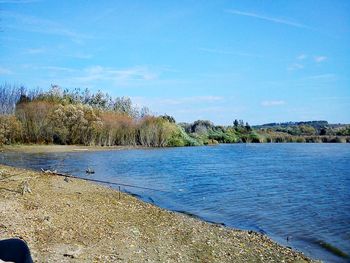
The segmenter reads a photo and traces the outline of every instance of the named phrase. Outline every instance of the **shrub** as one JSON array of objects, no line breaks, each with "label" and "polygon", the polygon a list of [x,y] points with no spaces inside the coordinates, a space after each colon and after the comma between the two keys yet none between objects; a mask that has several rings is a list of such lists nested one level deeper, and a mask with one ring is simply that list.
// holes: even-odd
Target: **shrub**
[{"label": "shrub", "polygon": [[22,128],[21,124],[14,115],[0,115],[0,145],[7,144],[15,143],[20,141],[21,137]]},{"label": "shrub", "polygon": [[54,106],[52,103],[44,101],[32,101],[34,102],[21,103],[17,105],[16,110],[16,116],[22,124],[23,130],[23,138],[24,142],[42,143],[43,142],[51,142],[52,136],[50,128],[48,122],[48,116]]},{"label": "shrub", "polygon": [[51,112],[48,117],[48,125],[50,128],[52,135],[52,137],[55,143],[70,144],[81,144],[88,145],[95,144],[98,136],[101,132],[102,124],[101,120],[91,106],[88,106],[80,104],[75,105],[69,104],[71,105],[57,105]]}]

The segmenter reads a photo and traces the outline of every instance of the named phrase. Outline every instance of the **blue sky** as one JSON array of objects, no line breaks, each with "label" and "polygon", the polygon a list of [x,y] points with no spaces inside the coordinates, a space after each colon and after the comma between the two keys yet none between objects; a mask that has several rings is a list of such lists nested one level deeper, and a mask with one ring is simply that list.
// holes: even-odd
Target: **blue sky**
[{"label": "blue sky", "polygon": [[101,90],[115,96],[129,96],[137,105],[146,105],[155,113],[172,115],[179,121],[193,121],[199,119],[209,119],[218,124],[231,124],[236,117],[252,124],[272,122],[314,120],[327,120],[333,123],[350,123],[350,1],[297,0],[289,1],[160,1],[88,1],[84,0],[66,1],[40,0],[0,0],[0,83],[6,82],[45,89],[54,83],[64,88],[89,88],[94,91]]}]

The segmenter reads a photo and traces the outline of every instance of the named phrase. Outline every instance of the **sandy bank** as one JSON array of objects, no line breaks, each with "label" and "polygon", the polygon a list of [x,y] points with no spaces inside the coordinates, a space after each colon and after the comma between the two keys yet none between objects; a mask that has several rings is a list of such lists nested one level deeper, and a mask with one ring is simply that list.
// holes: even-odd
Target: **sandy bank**
[{"label": "sandy bank", "polygon": [[48,153],[71,152],[83,152],[100,151],[113,150],[134,149],[141,148],[143,147],[135,146],[103,146],[105,147],[99,146],[93,146],[71,145],[41,145],[35,144],[33,145],[5,145],[0,147],[0,151],[14,152],[37,153]]},{"label": "sandy bank", "polygon": [[[131,196],[123,193],[119,197],[119,193],[112,189],[76,179],[66,181],[61,177],[0,165],[0,238],[20,237],[28,242],[34,258],[38,262],[309,262],[310,260],[300,253],[281,246],[272,241],[267,237],[256,233],[230,229],[208,223],[180,214],[167,211],[147,203],[142,202]],[[26,179],[32,192],[21,195],[20,190],[22,184]]]}]

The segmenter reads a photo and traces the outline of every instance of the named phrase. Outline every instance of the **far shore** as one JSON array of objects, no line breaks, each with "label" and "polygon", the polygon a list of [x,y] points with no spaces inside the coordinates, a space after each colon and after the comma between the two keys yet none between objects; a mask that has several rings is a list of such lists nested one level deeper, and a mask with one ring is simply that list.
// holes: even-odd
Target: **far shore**
[{"label": "far shore", "polygon": [[8,166],[0,165],[0,235],[2,239],[16,237],[24,240],[28,243],[35,262],[239,262],[315,262],[301,253],[278,244],[266,236],[252,231],[237,230],[206,222],[181,214],[165,210],[151,204],[143,202],[130,195],[122,193],[110,188],[77,179],[65,179],[56,175],[15,168]]}]

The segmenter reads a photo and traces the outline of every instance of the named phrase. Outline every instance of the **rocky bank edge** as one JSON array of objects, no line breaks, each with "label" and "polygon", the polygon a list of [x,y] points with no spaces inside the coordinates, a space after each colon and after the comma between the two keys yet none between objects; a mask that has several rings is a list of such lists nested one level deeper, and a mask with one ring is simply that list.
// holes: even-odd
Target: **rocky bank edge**
[{"label": "rocky bank edge", "polygon": [[[0,165],[0,239],[18,237],[27,241],[36,262],[313,262],[303,254],[279,245],[263,235],[252,232],[231,229],[197,220],[188,216],[168,211],[141,201],[129,195],[121,193],[119,199],[119,192],[109,188],[76,179],[71,179],[67,182],[62,177]],[[21,193],[24,180],[28,182],[31,193]]]}]

